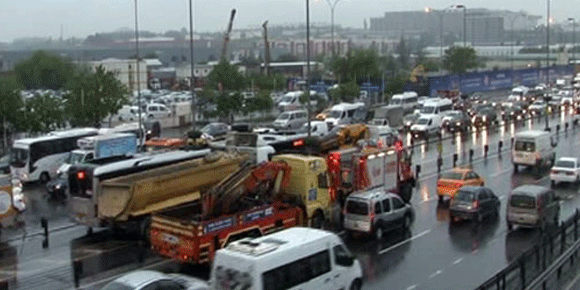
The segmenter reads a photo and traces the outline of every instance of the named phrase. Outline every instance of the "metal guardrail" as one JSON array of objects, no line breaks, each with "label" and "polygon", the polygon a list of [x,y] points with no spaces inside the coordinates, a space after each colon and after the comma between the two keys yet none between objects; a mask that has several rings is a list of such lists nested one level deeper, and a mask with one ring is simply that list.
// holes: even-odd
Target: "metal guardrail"
[{"label": "metal guardrail", "polygon": [[576,258],[580,247],[579,231],[580,217],[580,211],[577,209],[574,215],[550,231],[545,232],[542,236],[540,241],[521,255],[508,265],[479,286],[476,290],[495,290],[520,289],[524,290],[541,289],[560,289],[567,278],[571,278],[569,274],[575,272],[569,270],[578,268],[579,264]]}]

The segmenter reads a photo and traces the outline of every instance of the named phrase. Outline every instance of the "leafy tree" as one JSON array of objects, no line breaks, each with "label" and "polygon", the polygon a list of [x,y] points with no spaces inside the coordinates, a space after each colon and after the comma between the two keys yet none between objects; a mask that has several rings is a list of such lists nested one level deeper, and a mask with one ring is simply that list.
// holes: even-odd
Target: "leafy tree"
[{"label": "leafy tree", "polygon": [[245,87],[251,87],[253,81],[254,88],[261,90],[271,91],[276,90],[283,90],[286,85],[286,79],[282,74],[276,73],[274,74],[270,74],[267,76],[263,74],[252,74],[246,77],[246,82]]},{"label": "leafy tree", "polygon": [[279,56],[276,60],[278,62],[295,62],[299,60],[298,57],[289,53],[287,53]]},{"label": "leafy tree", "polygon": [[332,99],[334,103],[343,102],[351,102],[358,97],[360,92],[360,87],[353,81],[349,81],[351,82],[340,84],[338,88],[329,90],[329,94]]},{"label": "leafy tree", "polygon": [[23,103],[19,93],[20,87],[15,77],[4,77],[0,79],[0,113],[2,126],[0,128],[2,130],[3,138],[3,148],[7,147],[6,141],[7,133],[4,129],[8,127],[8,123],[14,126],[23,124],[21,111],[23,107]]},{"label": "leafy tree", "polygon": [[240,112],[243,107],[244,103],[243,97],[239,93],[235,93],[223,93],[216,97],[216,102],[217,110],[219,114],[222,118],[227,118],[229,122],[233,122],[233,114]]},{"label": "leafy tree", "polygon": [[403,92],[405,84],[407,83],[408,77],[408,76],[404,74],[400,74],[388,80],[388,81],[385,86],[385,96],[386,100],[384,101],[388,102],[389,101],[391,96],[397,93]]},{"label": "leafy tree", "polygon": [[272,99],[267,92],[259,93],[256,97],[252,98],[246,100],[245,104],[245,108],[244,108],[246,112],[260,112],[264,113],[269,111],[273,108],[274,104],[273,100]]},{"label": "leafy tree", "polygon": [[43,94],[34,97],[28,100],[25,107],[26,124],[29,126],[28,130],[34,132],[47,132],[63,126],[65,120],[62,99],[50,94]]},{"label": "leafy tree", "polygon": [[475,68],[479,65],[475,50],[471,47],[461,47],[453,46],[445,50],[444,54],[443,65],[445,69],[453,73],[465,73],[468,69]]},{"label": "leafy tree", "polygon": [[371,49],[357,49],[349,52],[346,57],[338,57],[333,60],[331,66],[333,73],[342,83],[355,82],[361,79],[365,79],[368,77],[374,78],[380,76],[379,65],[379,58],[377,52]]},{"label": "leafy tree", "polygon": [[66,102],[65,111],[70,118],[72,123],[76,125],[91,125],[98,124],[105,117],[116,113],[126,101],[127,89],[119,80],[117,80],[112,72],[106,72],[102,66],[98,66],[94,72],[85,70],[77,74],[68,84],[68,89],[69,93],[65,96]]},{"label": "leafy tree", "polygon": [[50,89],[57,90],[63,88],[67,82],[71,79],[74,73],[74,69],[73,65],[69,60],[45,51],[37,51],[29,58],[17,63],[14,69],[16,73],[17,79],[26,89]]},{"label": "leafy tree", "polygon": [[208,82],[207,84],[208,88],[215,89],[222,91],[238,91],[244,87],[244,79],[243,75],[239,72],[237,66],[231,64],[225,60],[221,60],[219,64],[215,66],[208,76]]}]

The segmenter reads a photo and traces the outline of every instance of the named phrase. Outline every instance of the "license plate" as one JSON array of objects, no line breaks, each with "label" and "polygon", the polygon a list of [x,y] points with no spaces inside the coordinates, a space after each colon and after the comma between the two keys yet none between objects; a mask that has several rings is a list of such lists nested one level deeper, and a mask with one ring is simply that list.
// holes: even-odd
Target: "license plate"
[{"label": "license plate", "polygon": [[164,241],[171,244],[177,244],[179,242],[179,238],[175,236],[168,234],[163,234],[162,236]]}]

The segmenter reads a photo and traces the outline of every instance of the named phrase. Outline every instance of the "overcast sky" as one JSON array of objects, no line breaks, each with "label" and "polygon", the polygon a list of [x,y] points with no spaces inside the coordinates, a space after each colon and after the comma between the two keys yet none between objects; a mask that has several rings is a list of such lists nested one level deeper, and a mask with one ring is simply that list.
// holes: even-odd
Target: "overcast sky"
[{"label": "overcast sky", "polygon": [[[59,37],[62,24],[65,37],[85,37],[96,32],[108,32],[123,27],[134,28],[134,0],[3,0],[0,5],[0,41],[10,41],[16,38],[29,37]],[[269,20],[270,25],[277,24],[305,22],[305,0],[194,0],[194,26],[196,31],[220,31],[225,29],[231,8],[237,8],[237,13],[233,28],[259,27],[263,21]],[[517,11],[523,10],[529,13],[546,16],[546,0],[467,0],[460,2],[445,0],[339,0],[335,14],[335,21],[337,25],[356,27],[363,27],[364,18],[381,17],[386,11],[422,10],[426,4],[436,9],[459,3],[466,5],[468,9],[473,8],[507,9]],[[140,29],[157,32],[188,27],[188,0],[138,0]],[[572,16],[571,11],[576,11],[577,0],[558,0],[551,3],[552,15],[557,22]],[[326,0],[310,0],[311,9],[311,22],[330,23],[330,9]]]}]

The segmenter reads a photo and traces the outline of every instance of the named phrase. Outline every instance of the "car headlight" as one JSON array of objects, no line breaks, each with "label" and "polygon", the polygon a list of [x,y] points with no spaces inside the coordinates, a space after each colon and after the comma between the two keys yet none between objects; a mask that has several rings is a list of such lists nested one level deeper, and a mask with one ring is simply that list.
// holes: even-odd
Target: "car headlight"
[{"label": "car headlight", "polygon": [[55,187],[56,191],[57,190],[61,189],[61,184],[56,184]]}]

